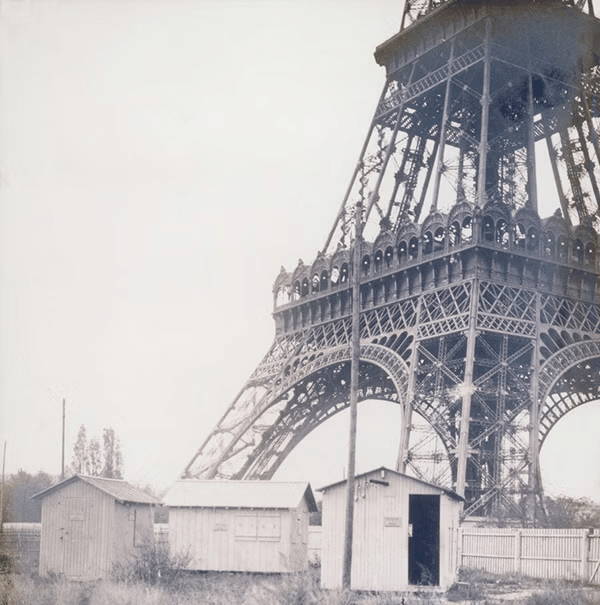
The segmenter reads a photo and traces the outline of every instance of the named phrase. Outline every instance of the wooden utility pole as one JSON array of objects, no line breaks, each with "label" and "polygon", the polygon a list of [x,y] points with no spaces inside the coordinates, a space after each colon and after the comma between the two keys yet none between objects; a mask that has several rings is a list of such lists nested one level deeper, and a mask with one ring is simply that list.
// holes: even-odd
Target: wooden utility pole
[{"label": "wooden utility pole", "polygon": [[62,449],[61,472],[61,480],[65,480],[65,415],[66,401],[63,397],[62,404]]},{"label": "wooden utility pole", "polygon": [[342,584],[345,589],[351,589],[351,577],[352,555],[354,504],[356,454],[357,410],[357,401],[359,377],[360,345],[360,282],[362,235],[362,203],[358,201],[355,208],[355,233],[353,257],[352,288],[351,340],[350,391],[350,419],[346,505],[343,568]]},{"label": "wooden utility pole", "polygon": [[0,491],[0,533],[2,532],[3,522],[3,504],[5,484],[5,470],[6,448],[6,440],[3,447],[2,470],[1,482]]}]

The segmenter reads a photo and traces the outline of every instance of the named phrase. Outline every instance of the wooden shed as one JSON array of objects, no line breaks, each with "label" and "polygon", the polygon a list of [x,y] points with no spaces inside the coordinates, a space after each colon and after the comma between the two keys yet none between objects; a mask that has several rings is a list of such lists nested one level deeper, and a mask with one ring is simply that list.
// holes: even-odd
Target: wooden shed
[{"label": "wooden shed", "polygon": [[39,573],[42,577],[52,573],[79,580],[93,580],[107,577],[116,563],[126,562],[141,545],[153,539],[153,505],[158,504],[156,499],[123,480],[76,475],[32,497],[40,500],[42,504]]},{"label": "wooden shed", "polygon": [[183,554],[191,557],[188,567],[194,570],[257,572],[292,572],[306,569],[308,565],[308,537],[309,513],[317,510],[313,493],[309,483],[258,481],[199,480],[182,480],[175,483],[163,498],[163,503],[169,507],[169,541],[171,555]]},{"label": "wooden shed", "polygon": [[[455,580],[457,560],[456,550],[461,498],[453,492],[386,468],[382,467],[356,477],[355,492],[351,581],[352,588],[358,590],[403,591],[414,585],[429,585],[447,589]],[[344,543],[346,496],[346,480],[321,488],[323,495],[321,568],[321,586],[330,589],[342,587],[342,567]]]}]

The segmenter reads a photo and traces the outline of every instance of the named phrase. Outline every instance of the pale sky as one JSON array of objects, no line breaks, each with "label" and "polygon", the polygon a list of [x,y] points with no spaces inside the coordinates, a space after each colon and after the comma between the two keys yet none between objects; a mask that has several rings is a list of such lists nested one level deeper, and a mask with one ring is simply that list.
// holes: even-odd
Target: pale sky
[{"label": "pale sky", "polygon": [[[67,463],[79,425],[85,424],[91,436],[101,436],[102,427],[113,427],[122,442],[126,478],[136,482],[167,486],[181,472],[267,350],[273,338],[271,286],[282,265],[291,270],[301,257],[308,263],[322,247],[343,197],[384,80],[384,72],[373,60],[374,47],[399,30],[402,0],[129,0],[115,1],[0,0],[0,441],[7,441],[6,470],[61,472],[61,399],[67,400]],[[599,404],[590,404],[566,417],[549,437],[542,459],[547,490],[600,498]],[[346,428],[342,414],[328,428],[336,439],[320,439],[316,431],[290,458],[279,476],[311,480],[316,487],[342,477]],[[396,451],[391,439],[380,438],[395,422],[396,409],[379,405],[364,408],[359,467],[394,465]]]}]

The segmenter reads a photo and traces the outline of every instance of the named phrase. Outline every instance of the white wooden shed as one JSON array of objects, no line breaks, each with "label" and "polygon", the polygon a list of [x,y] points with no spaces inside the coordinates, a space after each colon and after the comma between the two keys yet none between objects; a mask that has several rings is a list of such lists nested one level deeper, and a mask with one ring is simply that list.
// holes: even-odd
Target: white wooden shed
[{"label": "white wooden shed", "polygon": [[169,507],[169,541],[171,554],[190,556],[189,569],[202,570],[257,572],[296,572],[308,567],[308,537],[309,513],[317,510],[313,493],[309,483],[258,481],[199,480],[181,480],[176,482],[163,498],[163,503]]},{"label": "white wooden shed", "polygon": [[115,563],[125,563],[144,543],[153,540],[153,505],[158,504],[156,499],[123,480],[76,475],[32,496],[41,500],[41,526],[39,574],[45,576],[52,573],[79,580],[93,580],[108,577]]},{"label": "white wooden shed", "polygon": [[[386,468],[382,467],[356,476],[355,491],[351,587],[356,590],[404,591],[412,585],[429,585],[447,589],[455,581],[457,560],[456,551],[461,498],[453,492]],[[323,487],[322,520],[321,584],[324,588],[333,589],[342,587],[342,567],[344,544],[346,497],[346,480]]]}]

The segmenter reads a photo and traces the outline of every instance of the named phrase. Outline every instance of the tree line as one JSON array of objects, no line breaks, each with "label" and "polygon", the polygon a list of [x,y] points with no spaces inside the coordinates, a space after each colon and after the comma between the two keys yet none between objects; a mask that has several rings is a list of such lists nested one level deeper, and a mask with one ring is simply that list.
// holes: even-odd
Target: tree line
[{"label": "tree line", "polygon": [[121,451],[120,442],[112,428],[103,428],[102,439],[102,446],[98,438],[93,437],[88,440],[87,431],[85,425],[81,425],[74,445],[72,462],[69,475],[78,474],[111,478],[122,479],[123,456]]},{"label": "tree line", "polygon": [[[78,474],[118,479],[123,479],[123,457],[119,440],[112,428],[104,428],[102,434],[102,441],[95,437],[88,439],[86,426],[81,425],[74,443],[71,464],[65,468],[65,478]],[[60,481],[60,477],[52,475],[42,471],[32,474],[20,469],[17,473],[11,474],[6,478],[2,487],[2,514],[1,518],[3,522],[41,522],[41,504],[39,500],[31,500],[32,496],[54,485]]]}]

